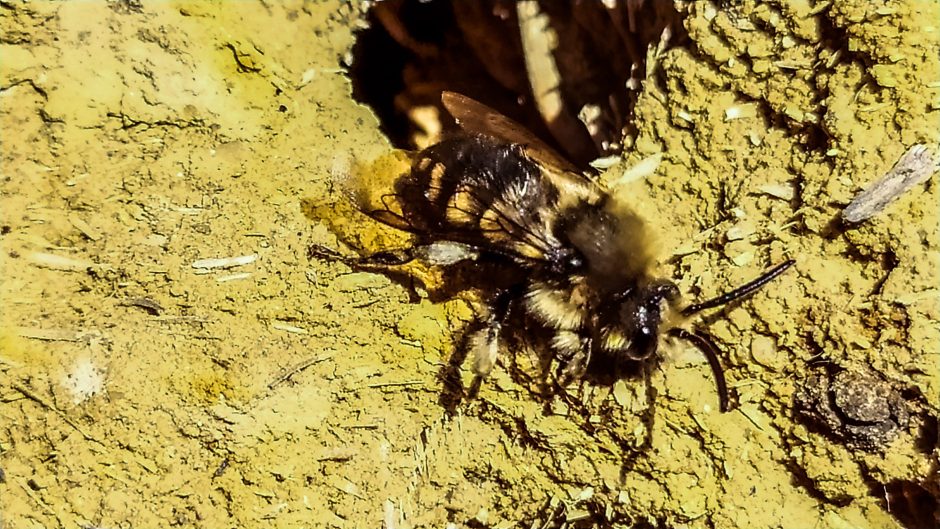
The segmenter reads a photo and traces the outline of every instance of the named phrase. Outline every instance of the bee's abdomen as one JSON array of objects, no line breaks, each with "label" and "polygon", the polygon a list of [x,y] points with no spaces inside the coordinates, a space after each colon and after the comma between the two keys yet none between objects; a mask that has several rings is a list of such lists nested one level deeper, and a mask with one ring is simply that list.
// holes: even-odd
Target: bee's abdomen
[{"label": "bee's abdomen", "polygon": [[[403,215],[416,230],[437,235],[455,235],[459,238],[484,237],[489,233],[512,231],[506,223],[527,223],[549,199],[558,194],[542,179],[540,169],[514,145],[497,143],[483,136],[468,136],[445,140],[426,149],[418,154],[410,172],[397,185]],[[507,212],[512,212],[515,219],[507,218]]]}]

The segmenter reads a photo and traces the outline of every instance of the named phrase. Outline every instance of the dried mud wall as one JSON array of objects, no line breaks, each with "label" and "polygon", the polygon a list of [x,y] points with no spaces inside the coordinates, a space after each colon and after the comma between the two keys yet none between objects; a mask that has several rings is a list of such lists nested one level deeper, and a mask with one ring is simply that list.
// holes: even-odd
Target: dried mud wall
[{"label": "dried mud wall", "polygon": [[924,514],[904,503],[906,489],[937,498],[938,324],[938,214],[936,181],[919,186],[871,221],[848,229],[838,221],[841,209],[913,144],[938,144],[940,8],[936,2],[743,2],[721,9],[701,1],[683,7],[690,44],[663,53],[636,106],[634,149],[605,175],[609,180],[651,155],[661,160],[654,172],[625,191],[658,236],[660,269],[693,298],[713,295],[788,257],[797,266],[758,295],[709,319],[709,329],[723,349],[737,409],[721,415],[705,360],[681,344],[667,344],[668,360],[648,377],[546,399],[532,391],[525,354],[510,355],[473,400],[446,414],[439,377],[474,309],[463,299],[431,303],[403,282],[306,257],[309,243],[371,250],[402,241],[350,209],[340,188],[358,162],[389,151],[372,112],[353,101],[343,67],[365,17],[361,5],[342,2],[2,2],[0,6],[0,105],[3,135],[0,180],[0,526],[9,527],[97,526],[272,527],[560,526],[896,527]]}]

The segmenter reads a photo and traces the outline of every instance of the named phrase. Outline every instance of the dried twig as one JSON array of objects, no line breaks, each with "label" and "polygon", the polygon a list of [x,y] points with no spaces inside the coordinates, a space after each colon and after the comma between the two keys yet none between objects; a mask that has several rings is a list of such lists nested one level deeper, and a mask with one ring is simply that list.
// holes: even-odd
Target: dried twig
[{"label": "dried twig", "polygon": [[18,482],[17,483],[32,500],[41,507],[44,512],[48,515],[58,518],[57,514],[40,498],[30,489],[28,485]]},{"label": "dried twig", "polygon": [[63,329],[24,328],[18,328],[17,333],[20,337],[46,341],[63,341],[76,342],[82,340],[82,335],[78,332],[73,330]]},{"label": "dried twig", "polygon": [[92,436],[84,431],[80,426],[55,406],[46,401],[21,384],[13,383],[10,387],[17,391],[27,398],[37,403],[60,416],[64,421],[81,434],[86,440],[102,443]]},{"label": "dried twig", "polygon": [[937,163],[933,156],[927,149],[925,145],[919,144],[913,146],[902,156],[891,170],[860,193],[844,210],[842,215],[846,222],[856,223],[866,220],[880,212],[889,204],[913,187],[929,178],[937,169]]},{"label": "dried twig", "polygon": [[317,363],[331,359],[333,355],[330,354],[316,357],[312,357],[284,370],[268,384],[268,388],[272,389],[276,386],[286,381],[294,375],[311,366]]},{"label": "dried twig", "polygon": [[246,255],[223,258],[217,258],[203,259],[195,261],[191,265],[193,268],[206,270],[220,268],[228,268],[245,265],[252,263],[259,258],[257,254]]},{"label": "dried twig", "polygon": [[347,447],[342,447],[338,448],[335,448],[317,457],[316,460],[320,462],[327,461],[343,462],[348,461],[354,458],[357,452],[354,449]]},{"label": "dried twig", "polygon": [[273,322],[270,326],[274,329],[296,334],[308,334],[308,331],[302,327],[294,326],[281,322]]},{"label": "dried twig", "polygon": [[407,386],[420,385],[424,384],[424,381],[418,380],[411,380],[413,381],[389,382],[384,382],[369,384],[366,386],[369,388],[375,388],[394,387]]},{"label": "dried twig", "polygon": [[103,235],[100,231],[93,227],[76,215],[69,215],[69,220],[74,227],[81,232],[84,236],[93,241],[97,241],[102,239]]},{"label": "dried twig", "polygon": [[161,305],[151,298],[147,297],[134,297],[132,298],[127,298],[118,304],[122,306],[136,307],[146,311],[153,315],[157,316],[165,310]]}]

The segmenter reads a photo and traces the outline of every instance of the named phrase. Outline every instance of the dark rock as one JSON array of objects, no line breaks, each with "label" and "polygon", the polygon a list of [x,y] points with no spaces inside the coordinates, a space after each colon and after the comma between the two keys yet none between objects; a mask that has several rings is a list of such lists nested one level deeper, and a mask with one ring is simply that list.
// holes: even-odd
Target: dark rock
[{"label": "dark rock", "polygon": [[833,437],[851,446],[871,451],[882,451],[905,430],[910,420],[910,415],[905,402],[898,391],[877,375],[866,372],[843,370],[834,372],[820,370],[810,375],[797,393],[795,400],[797,411],[804,419]]}]

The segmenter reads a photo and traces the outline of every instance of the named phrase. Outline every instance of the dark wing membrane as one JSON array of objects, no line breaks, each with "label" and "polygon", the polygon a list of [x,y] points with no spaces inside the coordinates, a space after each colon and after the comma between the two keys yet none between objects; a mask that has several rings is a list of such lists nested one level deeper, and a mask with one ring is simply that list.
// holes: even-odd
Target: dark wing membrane
[{"label": "dark wing membrane", "polygon": [[580,176],[580,171],[569,161],[523,126],[486,105],[466,96],[454,92],[444,91],[441,96],[443,105],[454,118],[463,130],[473,134],[487,135],[509,143],[523,146],[526,156],[546,167],[557,171],[568,172]]},{"label": "dark wing membrane", "polygon": [[419,233],[403,215],[399,198],[396,193],[389,193],[400,181],[407,178],[414,162],[414,153],[399,150],[395,150],[368,162],[356,162],[352,178],[339,180],[345,192],[360,211],[382,223],[403,231],[414,233]]},{"label": "dark wing membrane", "polygon": [[395,194],[387,194],[382,196],[383,207],[372,209],[362,209],[363,213],[380,222],[387,225],[400,230],[416,234],[422,233],[414,227],[402,214],[399,207],[394,203],[398,200]]}]

